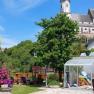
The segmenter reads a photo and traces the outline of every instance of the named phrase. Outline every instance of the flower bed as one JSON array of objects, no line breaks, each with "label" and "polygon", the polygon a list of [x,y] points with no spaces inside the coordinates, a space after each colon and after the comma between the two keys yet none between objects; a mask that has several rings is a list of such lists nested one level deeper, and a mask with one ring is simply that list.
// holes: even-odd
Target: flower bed
[{"label": "flower bed", "polygon": [[8,71],[6,67],[2,67],[0,70],[0,82],[1,90],[6,90],[12,87],[13,82],[10,78],[9,72]]}]

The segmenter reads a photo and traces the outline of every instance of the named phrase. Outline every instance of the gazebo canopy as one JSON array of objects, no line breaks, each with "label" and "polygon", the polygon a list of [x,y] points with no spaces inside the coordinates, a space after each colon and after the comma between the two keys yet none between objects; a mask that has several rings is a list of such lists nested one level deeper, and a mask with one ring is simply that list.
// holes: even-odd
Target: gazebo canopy
[{"label": "gazebo canopy", "polygon": [[65,66],[92,66],[93,65],[94,67],[94,57],[88,56],[84,56],[80,57],[75,57],[71,59],[65,63]]},{"label": "gazebo canopy", "polygon": [[64,68],[64,87],[68,87],[71,86],[69,87],[76,86],[81,86],[85,85],[90,86],[91,85],[92,87],[92,79],[94,76],[94,56],[81,56],[79,57],[74,57],[65,63]]}]

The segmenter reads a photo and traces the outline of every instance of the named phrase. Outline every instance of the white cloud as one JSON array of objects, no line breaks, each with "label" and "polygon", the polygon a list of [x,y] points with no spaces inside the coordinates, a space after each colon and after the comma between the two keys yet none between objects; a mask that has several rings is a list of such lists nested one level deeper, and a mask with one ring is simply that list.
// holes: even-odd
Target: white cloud
[{"label": "white cloud", "polygon": [[40,5],[46,1],[48,0],[2,0],[7,9],[8,9],[13,12],[13,11],[16,12],[22,12],[32,8],[36,7]]},{"label": "white cloud", "polygon": [[[14,39],[9,37],[9,35],[6,35],[5,31],[4,33],[2,32],[0,32],[0,47],[3,48],[9,48],[18,44],[19,42],[18,41]],[[3,27],[2,29],[0,25],[0,30],[5,30]]]},{"label": "white cloud", "polygon": [[15,40],[8,38],[4,38],[0,39],[0,44],[2,48],[9,48],[13,46],[18,44],[19,43]]}]

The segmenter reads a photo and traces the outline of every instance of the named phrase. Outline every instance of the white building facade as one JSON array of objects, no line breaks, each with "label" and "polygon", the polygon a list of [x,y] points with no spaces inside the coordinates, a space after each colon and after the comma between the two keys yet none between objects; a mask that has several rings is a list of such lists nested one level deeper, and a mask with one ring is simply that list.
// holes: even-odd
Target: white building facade
[{"label": "white building facade", "polygon": [[71,5],[71,1],[69,0],[60,0],[61,6],[61,11],[62,13],[66,13],[71,19],[78,22],[79,28],[79,35],[84,36],[86,36],[88,38],[93,38],[94,36],[94,9],[90,9],[88,10],[88,14],[86,15],[81,14],[71,13],[71,7],[70,9]]}]

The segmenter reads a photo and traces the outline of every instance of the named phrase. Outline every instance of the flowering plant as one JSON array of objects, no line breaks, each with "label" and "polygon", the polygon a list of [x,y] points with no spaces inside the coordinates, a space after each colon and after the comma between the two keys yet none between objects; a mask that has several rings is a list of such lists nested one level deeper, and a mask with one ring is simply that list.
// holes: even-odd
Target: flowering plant
[{"label": "flowering plant", "polygon": [[9,74],[8,70],[4,67],[3,66],[0,70],[0,85],[6,84],[10,87],[11,86],[13,81],[11,80]]}]

